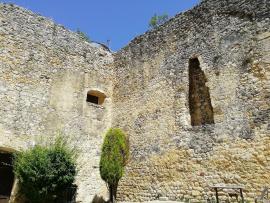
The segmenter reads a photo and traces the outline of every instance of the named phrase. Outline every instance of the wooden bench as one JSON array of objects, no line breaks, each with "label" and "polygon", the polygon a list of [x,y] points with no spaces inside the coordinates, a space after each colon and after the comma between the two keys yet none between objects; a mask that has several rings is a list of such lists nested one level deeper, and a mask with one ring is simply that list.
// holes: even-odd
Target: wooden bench
[{"label": "wooden bench", "polygon": [[210,187],[215,190],[216,200],[217,203],[219,203],[219,199],[218,192],[222,190],[222,191],[226,192],[229,196],[230,197],[235,197],[237,200],[238,202],[238,194],[240,194],[241,200],[242,203],[244,203],[243,191],[244,187],[239,185],[231,185],[221,184],[217,184]]}]

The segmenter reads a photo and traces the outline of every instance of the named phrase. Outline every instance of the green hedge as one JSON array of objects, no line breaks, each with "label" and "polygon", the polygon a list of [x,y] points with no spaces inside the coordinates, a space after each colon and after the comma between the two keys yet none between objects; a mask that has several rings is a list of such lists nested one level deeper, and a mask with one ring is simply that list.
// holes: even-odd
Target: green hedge
[{"label": "green hedge", "polygon": [[55,142],[49,146],[44,146],[38,145],[32,148],[22,152],[16,154],[14,158],[14,172],[17,179],[19,183],[20,193],[24,195],[28,202],[33,203],[41,203],[52,202],[61,195],[64,190],[72,185],[75,179],[76,173],[76,153],[74,150],[67,146],[65,141],[61,138],[57,138]]}]

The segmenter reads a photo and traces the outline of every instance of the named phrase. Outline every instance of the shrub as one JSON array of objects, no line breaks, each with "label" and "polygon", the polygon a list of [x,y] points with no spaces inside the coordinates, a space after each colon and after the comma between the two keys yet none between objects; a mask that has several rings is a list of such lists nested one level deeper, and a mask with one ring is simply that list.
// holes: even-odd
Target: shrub
[{"label": "shrub", "polygon": [[152,16],[151,20],[150,18],[149,27],[150,29],[154,29],[161,25],[167,21],[168,21],[169,17],[167,14],[160,15],[154,14],[154,16]]},{"label": "shrub", "polygon": [[22,152],[16,154],[14,158],[14,171],[15,175],[18,180],[21,195],[24,195],[28,202],[33,203],[53,202],[57,198],[61,195],[64,190],[72,185],[74,181],[76,173],[76,152],[74,155],[74,150],[67,146],[65,141],[60,137],[51,145],[47,146],[37,145],[32,148]]},{"label": "shrub", "polygon": [[101,156],[100,163],[100,174],[102,179],[106,182],[110,195],[110,202],[114,202],[116,198],[117,189],[119,180],[120,180],[124,173],[124,168],[127,163],[129,155],[129,145],[128,140],[124,133],[123,133],[121,129],[120,129],[114,128],[116,129],[111,129],[107,132],[103,143]]},{"label": "shrub", "polygon": [[80,38],[90,43],[91,41],[90,37],[86,34],[78,29],[77,29],[76,33],[78,34]]}]

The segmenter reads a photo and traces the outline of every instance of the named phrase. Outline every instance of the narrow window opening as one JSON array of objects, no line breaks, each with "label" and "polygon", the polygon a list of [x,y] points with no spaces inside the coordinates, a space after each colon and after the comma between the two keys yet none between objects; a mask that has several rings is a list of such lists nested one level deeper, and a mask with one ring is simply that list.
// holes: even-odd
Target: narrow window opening
[{"label": "narrow window opening", "polygon": [[86,102],[87,100],[87,102],[99,105],[102,105],[104,103],[106,96],[104,93],[94,90],[90,90],[87,94]]},{"label": "narrow window opening", "polygon": [[14,177],[12,161],[12,155],[13,154],[0,152],[0,202],[7,203],[9,202],[10,197],[14,181]]},{"label": "narrow window opening", "polygon": [[214,124],[213,109],[211,103],[210,92],[209,94],[209,89],[206,85],[207,80],[205,75],[201,68],[200,69],[200,64],[199,59],[195,58],[189,60],[189,105],[191,120],[191,125],[193,126],[197,126],[207,124]]},{"label": "narrow window opening", "polygon": [[99,104],[99,98],[96,96],[88,94],[87,97],[87,102],[94,103],[95,104]]}]

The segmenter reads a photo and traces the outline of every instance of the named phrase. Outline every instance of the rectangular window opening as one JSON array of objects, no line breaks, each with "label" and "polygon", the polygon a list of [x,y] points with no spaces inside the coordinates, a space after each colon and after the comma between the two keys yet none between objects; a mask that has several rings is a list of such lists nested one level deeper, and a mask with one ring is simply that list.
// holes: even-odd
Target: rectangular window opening
[{"label": "rectangular window opening", "polygon": [[91,103],[98,104],[99,104],[99,98],[96,96],[88,94],[87,96],[87,100],[86,101]]}]

